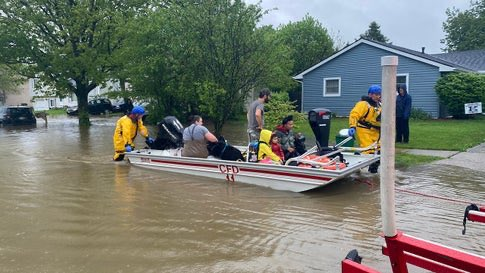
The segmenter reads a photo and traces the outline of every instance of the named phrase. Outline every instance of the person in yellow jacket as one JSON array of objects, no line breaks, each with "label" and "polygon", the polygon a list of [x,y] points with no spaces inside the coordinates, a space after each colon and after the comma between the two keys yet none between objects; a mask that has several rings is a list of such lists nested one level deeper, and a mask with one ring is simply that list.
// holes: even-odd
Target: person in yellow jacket
[{"label": "person in yellow jacket", "polygon": [[270,144],[272,132],[270,130],[262,129],[260,135],[258,153],[258,160],[264,160],[268,158],[272,160],[273,163],[278,164],[282,164],[282,161],[279,156],[274,153],[271,148]]},{"label": "person in yellow jacket", "polygon": [[[357,102],[353,109],[351,111],[349,117],[349,136],[355,137],[359,143],[360,148],[367,147],[375,142],[379,142],[380,138],[380,125],[382,108],[381,107],[381,87],[378,85],[373,85],[369,88],[367,97],[363,97],[361,101]],[[371,165],[368,170],[373,173],[377,172],[378,163],[377,166]],[[373,153],[374,149],[362,152],[365,153]]]},{"label": "person in yellow jacket", "polygon": [[148,136],[148,130],[143,124],[142,118],[145,113],[144,107],[139,106],[135,106],[130,113],[122,117],[117,121],[116,126],[113,137],[113,141],[115,153],[112,160],[118,161],[122,161],[124,158],[125,152],[131,152],[135,147],[134,140],[138,132],[145,138],[147,143],[152,143],[155,141]]}]

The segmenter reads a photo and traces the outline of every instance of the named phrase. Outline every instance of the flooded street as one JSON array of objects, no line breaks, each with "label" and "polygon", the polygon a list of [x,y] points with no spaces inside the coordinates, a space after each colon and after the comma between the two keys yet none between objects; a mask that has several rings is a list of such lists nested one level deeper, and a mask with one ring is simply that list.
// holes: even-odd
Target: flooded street
[{"label": "flooded street", "polygon": [[[76,118],[49,118],[48,127],[44,127],[44,121],[38,119],[37,128],[0,128],[0,272],[318,272],[340,272],[340,262],[350,250],[356,248],[363,257],[363,263],[385,272],[391,272],[387,257],[381,254],[382,239],[378,235],[381,229],[379,177],[364,172],[318,190],[305,193],[284,192],[243,184],[230,184],[224,181],[155,171],[130,166],[127,162],[112,162],[112,136],[116,118],[94,118],[89,129],[80,131]],[[398,171],[396,199],[397,227],[408,234],[485,256],[485,225],[468,221],[466,235],[461,235],[463,215],[467,202],[485,203],[485,173],[444,165],[426,165]],[[233,133],[224,135],[231,143],[240,144],[246,136],[245,128],[227,128]],[[143,147],[143,138],[137,140],[137,148]],[[233,136],[244,136],[233,140]]]}]

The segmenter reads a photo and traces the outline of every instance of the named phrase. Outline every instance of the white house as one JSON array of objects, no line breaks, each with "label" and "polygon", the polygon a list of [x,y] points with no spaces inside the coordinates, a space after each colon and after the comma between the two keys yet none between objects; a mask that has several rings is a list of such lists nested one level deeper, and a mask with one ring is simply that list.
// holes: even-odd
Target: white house
[{"label": "white house", "polygon": [[[15,105],[26,104],[30,106],[33,106],[35,111],[41,111],[51,109],[68,107],[77,105],[77,99],[75,93],[63,98],[52,96],[46,96],[43,90],[35,87],[37,79],[32,79],[32,78],[23,84],[17,87],[17,93],[8,93],[2,92],[2,96],[0,96],[0,105]],[[108,82],[107,87],[103,88],[99,86],[89,92],[88,99],[99,97],[101,97],[109,91],[120,91],[119,82]]]}]

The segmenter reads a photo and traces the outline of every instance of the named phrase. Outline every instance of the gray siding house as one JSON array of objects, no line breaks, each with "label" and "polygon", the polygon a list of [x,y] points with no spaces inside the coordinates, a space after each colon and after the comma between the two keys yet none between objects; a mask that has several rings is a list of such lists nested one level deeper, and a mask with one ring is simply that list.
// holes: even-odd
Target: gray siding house
[{"label": "gray siding house", "polygon": [[[347,116],[356,103],[362,96],[367,95],[368,87],[373,84],[381,84],[381,56],[398,56],[399,60],[397,71],[397,83],[407,83],[409,93],[413,98],[413,108],[419,108],[428,113],[434,118],[443,117],[445,109],[440,106],[439,99],[434,89],[437,80],[445,74],[454,71],[466,71],[483,72],[479,69],[467,67],[464,62],[460,64],[447,58],[447,54],[431,55],[384,43],[369,40],[361,38],[319,63],[295,76],[294,79],[300,82],[302,87],[302,96],[301,101],[303,113],[315,108],[327,108],[338,116]],[[477,67],[484,67],[485,62],[483,57],[482,64]]]}]

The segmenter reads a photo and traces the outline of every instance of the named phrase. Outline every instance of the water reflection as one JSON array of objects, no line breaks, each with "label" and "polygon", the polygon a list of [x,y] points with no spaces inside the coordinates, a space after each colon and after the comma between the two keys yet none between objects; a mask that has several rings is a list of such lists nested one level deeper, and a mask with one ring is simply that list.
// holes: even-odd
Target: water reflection
[{"label": "water reflection", "polygon": [[[136,168],[124,162],[112,163],[112,135],[116,118],[95,118],[91,127],[85,130],[78,129],[76,118],[52,118],[48,127],[24,129],[0,129],[0,172],[2,176],[0,186],[0,242],[0,262],[4,272],[339,272],[341,260],[350,249],[357,248],[364,257],[364,263],[384,272],[390,272],[387,258],[381,254],[382,239],[377,235],[381,230],[379,187],[379,177],[363,172],[321,189],[303,194],[279,191],[242,184]],[[482,201],[485,182],[482,172],[475,172],[454,167],[427,165],[398,172],[396,199],[397,227],[409,234],[483,255],[485,251],[482,226],[476,223],[469,223],[466,236],[461,236],[464,200]],[[143,139],[139,139],[138,147],[143,146]],[[246,137],[243,129],[237,135]]]}]

